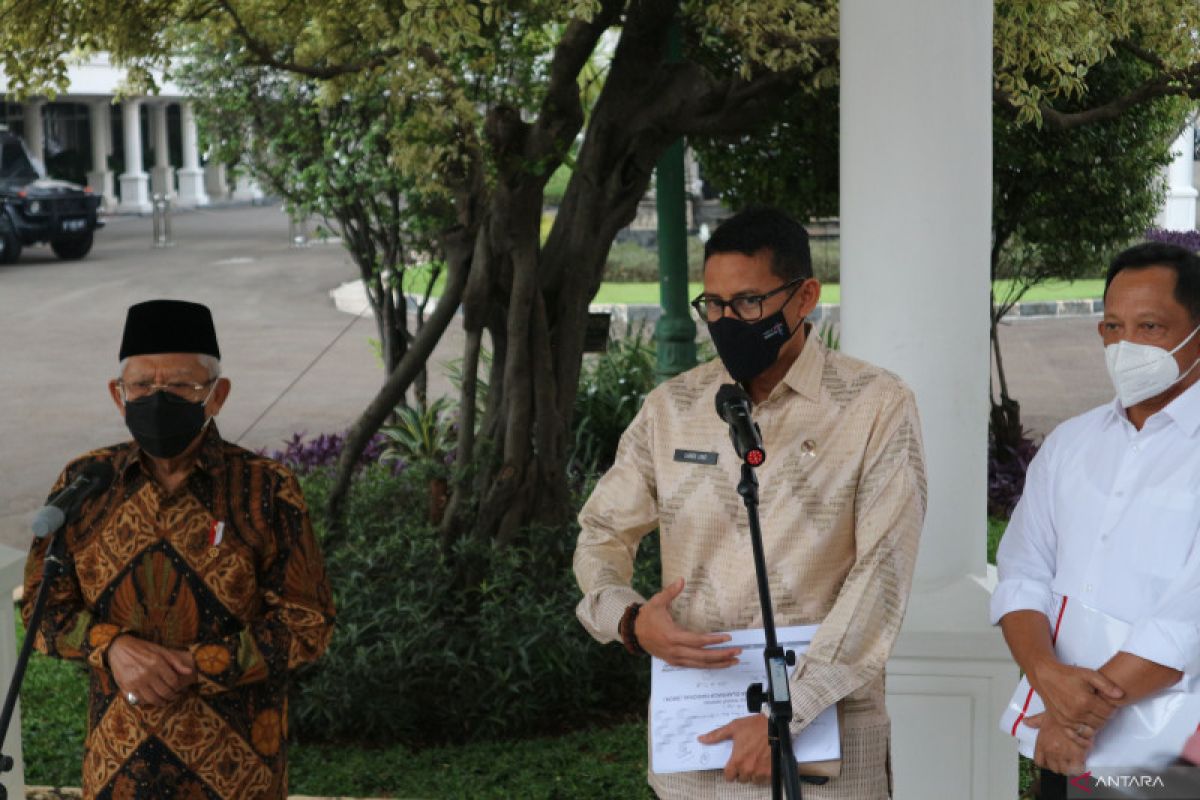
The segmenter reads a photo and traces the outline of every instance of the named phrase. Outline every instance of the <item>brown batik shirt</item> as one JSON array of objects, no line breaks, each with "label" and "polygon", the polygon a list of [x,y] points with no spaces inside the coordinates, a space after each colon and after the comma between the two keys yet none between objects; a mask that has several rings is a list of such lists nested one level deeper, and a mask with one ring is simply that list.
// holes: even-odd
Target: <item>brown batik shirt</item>
[{"label": "brown batik shirt", "polygon": [[[912,392],[893,374],[825,347],[812,335],[788,373],[752,414],[761,427],[767,461],[758,470],[764,547],[777,626],[820,624],[808,652],[800,660],[791,682],[795,732],[802,729],[824,709],[840,701],[843,712],[841,775],[823,786],[804,786],[806,799],[870,800],[889,796],[889,720],[884,703],[883,670],[900,627],[910,587],[927,500],[919,422]],[[582,510],[574,568],[584,596],[578,607],[578,618],[602,643],[619,639],[617,625],[627,605],[645,601],[630,586],[633,562],[641,538],[659,529],[664,587],[683,577],[686,585],[670,608],[676,621],[691,632],[711,632],[762,626],[746,511],[736,490],[741,467],[714,402],[719,385],[733,381],[717,359],[656,387],[621,440],[616,460]],[[768,798],[770,789],[725,782],[720,770],[648,776],[662,798]]]},{"label": "brown batik shirt", "polygon": [[[57,492],[86,464],[105,460],[116,473],[109,491],[86,503],[79,518],[65,529],[67,556],[64,572],[53,585],[35,642],[41,653],[86,663],[91,681],[83,774],[84,797],[116,800],[162,798],[209,800],[285,799],[288,671],[318,658],[330,640],[334,612],[330,587],[297,480],[277,463],[221,440],[211,425],[191,474],[179,489],[168,494],[152,479],[139,448],[133,442],[93,452],[69,464],[54,488]],[[199,680],[166,706],[129,705],[107,667],[107,645],[122,632],[171,648],[191,651]],[[46,540],[35,541],[26,565],[23,615],[27,623],[41,579]]]}]

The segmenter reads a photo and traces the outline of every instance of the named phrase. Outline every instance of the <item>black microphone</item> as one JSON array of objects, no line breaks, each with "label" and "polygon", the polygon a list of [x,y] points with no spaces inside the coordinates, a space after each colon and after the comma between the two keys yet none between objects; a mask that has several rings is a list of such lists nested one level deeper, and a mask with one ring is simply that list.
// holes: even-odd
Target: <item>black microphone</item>
[{"label": "black microphone", "polygon": [[66,487],[51,499],[47,505],[35,512],[31,522],[31,528],[36,538],[43,538],[55,532],[69,520],[75,517],[85,501],[95,495],[106,490],[112,483],[114,476],[114,470],[111,464],[104,462],[93,462],[84,467]]},{"label": "black microphone", "polygon": [[752,420],[750,412],[750,398],[742,388],[735,384],[725,384],[720,387],[716,395],[716,412],[729,425],[731,441],[740,459],[752,467],[760,466],[765,460],[766,454],[763,448],[759,426]]}]

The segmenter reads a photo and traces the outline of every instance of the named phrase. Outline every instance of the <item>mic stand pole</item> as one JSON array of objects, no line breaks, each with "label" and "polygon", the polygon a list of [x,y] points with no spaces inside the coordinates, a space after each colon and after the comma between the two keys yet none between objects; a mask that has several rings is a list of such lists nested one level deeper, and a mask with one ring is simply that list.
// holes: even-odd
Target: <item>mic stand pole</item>
[{"label": "mic stand pole", "polygon": [[747,509],[766,644],[764,655],[767,679],[766,691],[760,683],[751,684],[746,693],[748,710],[754,714],[760,713],[764,703],[768,709],[768,736],[771,749],[771,780],[773,800],[781,800],[781,789],[789,800],[801,800],[800,780],[792,746],[790,723],[793,715],[788,678],[788,666],[794,666],[796,659],[794,651],[784,651],[778,644],[774,622],[758,510],[758,480],[750,463],[743,463],[738,491]]},{"label": "mic stand pole", "polygon": [[[43,575],[18,657],[0,715],[0,775],[10,772],[14,766],[14,758],[3,754],[3,747],[13,715],[27,666],[52,584],[60,576],[65,556],[65,541],[62,527],[52,534],[43,565]],[[0,784],[0,800],[7,800],[7,789]]]}]

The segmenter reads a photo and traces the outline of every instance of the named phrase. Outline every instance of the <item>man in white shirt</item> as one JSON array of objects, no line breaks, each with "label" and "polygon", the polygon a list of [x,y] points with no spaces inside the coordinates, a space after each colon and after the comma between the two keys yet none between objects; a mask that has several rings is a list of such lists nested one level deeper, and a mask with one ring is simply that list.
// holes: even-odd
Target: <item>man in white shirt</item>
[{"label": "man in white shirt", "polygon": [[[1200,257],[1183,247],[1147,242],[1117,255],[1107,273],[1104,316],[1098,326],[1116,400],[1065,422],[1048,436],[1028,470],[1024,493],[998,550],[999,583],[991,601],[992,622],[1000,625],[1013,656],[1045,703],[1048,711],[1025,723],[1039,730],[1034,760],[1043,768],[1043,797],[1065,797],[1065,775],[1081,774],[1095,736],[1116,709],[1173,685],[1200,666],[1200,552],[1195,546],[1200,525],[1200,380]],[[1067,596],[1131,625],[1121,649],[1096,671],[1070,666],[1056,660],[1051,629]]]}]

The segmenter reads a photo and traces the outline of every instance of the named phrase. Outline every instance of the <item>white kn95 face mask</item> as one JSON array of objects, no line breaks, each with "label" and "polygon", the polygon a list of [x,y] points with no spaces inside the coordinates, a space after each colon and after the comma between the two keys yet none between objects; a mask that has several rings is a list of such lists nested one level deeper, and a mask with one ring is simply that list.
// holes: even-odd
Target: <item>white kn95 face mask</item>
[{"label": "white kn95 face mask", "polygon": [[1176,352],[1190,341],[1200,329],[1198,325],[1179,345],[1169,351],[1157,346],[1141,344],[1124,340],[1105,346],[1105,356],[1107,368],[1118,397],[1124,408],[1129,408],[1145,400],[1160,394],[1185,377],[1200,361],[1194,361],[1181,375],[1174,356]]}]

